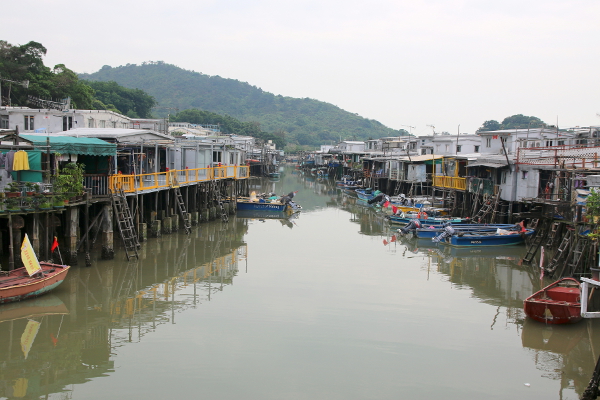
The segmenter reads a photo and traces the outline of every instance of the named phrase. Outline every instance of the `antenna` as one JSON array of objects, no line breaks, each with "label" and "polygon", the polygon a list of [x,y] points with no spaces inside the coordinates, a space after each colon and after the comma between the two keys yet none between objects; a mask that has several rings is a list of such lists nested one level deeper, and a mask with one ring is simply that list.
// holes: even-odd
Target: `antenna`
[{"label": "antenna", "polygon": [[437,134],[435,132],[435,126],[431,125],[427,125],[427,126],[432,128],[433,134],[433,135]]},{"label": "antenna", "polygon": [[410,128],[410,132],[409,133],[411,137],[412,135],[412,129],[415,129],[415,127],[407,125],[399,125],[404,127],[408,127]]}]

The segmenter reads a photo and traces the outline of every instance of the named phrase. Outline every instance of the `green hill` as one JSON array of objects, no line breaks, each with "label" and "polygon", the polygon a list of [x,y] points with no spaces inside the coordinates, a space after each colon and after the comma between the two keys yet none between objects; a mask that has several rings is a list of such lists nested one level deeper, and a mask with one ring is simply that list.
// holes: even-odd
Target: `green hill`
[{"label": "green hill", "polygon": [[80,74],[79,78],[94,81],[114,81],[123,86],[134,89],[141,89],[155,98],[159,105],[154,114],[159,117],[188,109],[199,109],[219,114],[228,115],[245,122],[259,122],[261,130],[285,136],[287,143],[314,146],[338,141],[344,139],[364,140],[371,138],[405,135],[409,133],[404,130],[393,130],[374,120],[364,118],[328,103],[308,98],[301,99],[271,94],[247,83],[232,79],[206,75],[161,62],[148,62],[141,65],[129,64],[117,67],[104,66],[97,72],[90,74]]}]

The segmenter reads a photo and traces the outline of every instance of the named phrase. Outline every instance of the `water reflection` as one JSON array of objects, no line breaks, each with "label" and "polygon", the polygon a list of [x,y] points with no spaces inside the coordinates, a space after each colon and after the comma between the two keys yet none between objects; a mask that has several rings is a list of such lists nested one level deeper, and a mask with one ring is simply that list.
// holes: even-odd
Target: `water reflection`
[{"label": "water reflection", "polygon": [[94,260],[92,268],[73,268],[69,277],[54,294],[27,301],[0,306],[0,336],[4,339],[0,348],[0,397],[34,398],[64,391],[70,385],[115,372],[113,357],[116,348],[131,342],[138,342],[162,325],[175,323],[178,315],[187,308],[199,306],[232,284],[241,263],[246,262],[247,248],[242,239],[248,224],[244,219],[237,219],[227,224],[219,223],[206,224],[189,236],[176,234],[163,237],[142,248],[139,261],[126,262]]}]

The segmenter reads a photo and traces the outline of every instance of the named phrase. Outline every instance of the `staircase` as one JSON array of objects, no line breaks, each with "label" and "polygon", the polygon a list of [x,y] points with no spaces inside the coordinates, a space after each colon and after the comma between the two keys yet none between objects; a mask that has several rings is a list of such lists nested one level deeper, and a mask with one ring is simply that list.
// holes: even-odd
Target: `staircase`
[{"label": "staircase", "polygon": [[122,188],[111,192],[111,198],[118,228],[123,241],[127,258],[129,260],[133,257],[139,259],[138,249],[140,245],[134,225],[133,218],[125,195]]}]

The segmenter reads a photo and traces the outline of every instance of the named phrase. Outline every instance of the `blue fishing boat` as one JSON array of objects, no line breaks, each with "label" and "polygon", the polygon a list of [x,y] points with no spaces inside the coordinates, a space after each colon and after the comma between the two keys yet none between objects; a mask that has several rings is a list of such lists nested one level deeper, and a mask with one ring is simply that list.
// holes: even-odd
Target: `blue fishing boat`
[{"label": "blue fishing boat", "polygon": [[290,208],[288,204],[281,203],[279,200],[270,200],[260,199],[252,202],[249,198],[237,198],[237,210],[269,211],[275,211],[279,212],[292,211],[287,209]]},{"label": "blue fishing boat", "polygon": [[463,218],[441,217],[430,217],[427,215],[426,217],[424,213],[399,213],[401,214],[385,216],[391,224],[405,225],[413,221],[418,221],[421,225],[430,226],[441,227],[448,222],[452,224],[465,224],[469,222],[471,218]]},{"label": "blue fishing boat", "polygon": [[[495,232],[499,229],[503,229],[507,230],[515,227],[515,224],[451,224],[452,228],[457,232],[471,232],[469,233],[478,232]],[[414,230],[416,237],[421,239],[426,238],[431,239],[438,235],[442,232],[442,229],[438,226],[424,224],[421,228],[418,228]]]},{"label": "blue fishing boat", "polygon": [[465,247],[501,246],[503,246],[524,244],[526,237],[533,235],[535,231],[532,229],[526,229],[522,232],[512,231],[499,230],[503,233],[491,232],[461,232],[445,238],[439,242],[450,246]]}]

